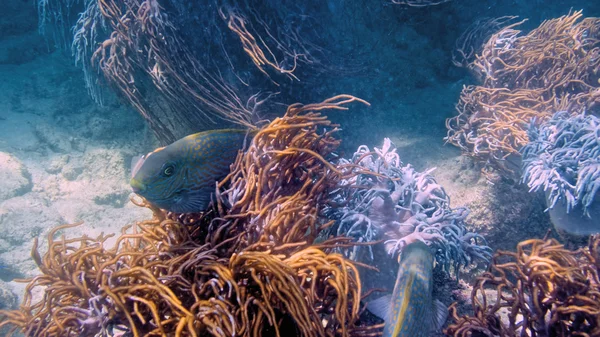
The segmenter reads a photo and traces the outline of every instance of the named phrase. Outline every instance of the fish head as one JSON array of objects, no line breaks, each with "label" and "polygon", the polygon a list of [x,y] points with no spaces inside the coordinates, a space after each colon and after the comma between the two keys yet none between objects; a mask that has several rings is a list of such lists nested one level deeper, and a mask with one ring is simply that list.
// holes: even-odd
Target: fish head
[{"label": "fish head", "polygon": [[230,173],[230,165],[234,162],[240,148],[244,147],[247,132],[243,130],[230,130],[226,129],[201,132],[187,136],[163,148],[159,148],[145,157],[137,158],[132,161],[132,177],[130,184],[134,191],[156,206],[169,211],[180,213],[200,212],[206,210],[210,203],[212,195],[215,191],[215,183]]},{"label": "fish head", "polygon": [[130,185],[135,193],[143,197],[151,203],[161,208],[171,211],[176,211],[176,205],[182,201],[185,197],[186,191],[185,185],[186,177],[185,163],[182,162],[182,158],[172,154],[168,148],[161,148],[139,159],[133,167]]}]

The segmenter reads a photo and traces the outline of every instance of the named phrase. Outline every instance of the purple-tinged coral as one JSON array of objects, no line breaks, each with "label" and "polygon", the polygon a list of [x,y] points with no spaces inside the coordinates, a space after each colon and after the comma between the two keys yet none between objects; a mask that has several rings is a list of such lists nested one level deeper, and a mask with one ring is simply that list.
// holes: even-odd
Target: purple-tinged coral
[{"label": "purple-tinged coral", "polygon": [[523,182],[527,183],[531,191],[537,191],[542,190],[546,193],[549,210],[560,204],[565,205],[567,214],[576,207],[580,205],[584,214],[589,217],[596,195],[600,189],[600,120],[596,116],[581,114],[572,116],[566,112],[557,112],[552,118],[538,127],[533,122],[529,130],[530,143],[523,148]]},{"label": "purple-tinged coral", "polygon": [[[409,165],[403,166],[399,156],[390,140],[385,138],[382,148],[375,148],[372,152],[367,146],[361,145],[350,160],[341,159],[337,166],[350,178],[342,181],[342,187],[332,192],[331,204],[324,213],[331,218],[338,220],[335,234],[352,237],[358,242],[372,242],[384,238],[387,252],[393,255],[400,254],[405,246],[415,241],[423,241],[436,251],[436,259],[448,271],[451,264],[457,269],[461,266],[470,264],[474,259],[488,260],[491,255],[491,250],[480,235],[467,232],[464,221],[469,211],[465,208],[451,209],[448,195],[430,174],[435,169],[430,169],[424,172],[417,172]],[[357,246],[347,253],[352,259],[357,259],[362,246]],[[372,248],[367,246],[369,257],[373,259]]]}]

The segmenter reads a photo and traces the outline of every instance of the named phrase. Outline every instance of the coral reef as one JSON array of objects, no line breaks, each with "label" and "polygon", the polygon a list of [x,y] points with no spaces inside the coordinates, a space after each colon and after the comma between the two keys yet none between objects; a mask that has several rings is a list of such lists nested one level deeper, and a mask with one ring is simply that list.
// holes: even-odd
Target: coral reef
[{"label": "coral reef", "polygon": [[566,112],[562,111],[556,113],[551,119],[545,122],[538,127],[532,122],[529,132],[530,142],[522,149],[523,161],[523,180],[533,192],[541,190],[546,191],[549,204],[549,208],[553,208],[559,201],[566,204],[567,212],[571,211],[575,206],[580,205],[586,214],[594,201],[594,197],[600,189],[600,143],[598,143],[598,135],[600,131],[600,119],[592,115],[583,114],[571,116]]},{"label": "coral reef", "polygon": [[455,66],[473,69],[476,58],[481,52],[487,40],[495,33],[514,22],[517,17],[513,16],[502,16],[504,17],[492,18],[485,17],[477,20],[470,25],[460,36],[455,43],[455,48],[452,52],[452,61]]},{"label": "coral reef", "polygon": [[520,149],[528,143],[527,128],[532,119],[541,124],[559,110],[573,114],[584,112],[593,113],[598,112],[598,96],[600,60],[597,56],[600,45],[600,20],[596,18],[582,18],[581,12],[573,12],[566,16],[546,21],[525,36],[517,28],[522,22],[509,25],[493,35],[487,42],[470,68],[479,73],[483,82],[481,86],[469,86],[464,88],[457,106],[458,116],[448,119],[446,125],[448,130],[447,141],[461,148],[463,152],[510,176],[520,169]]},{"label": "coral reef", "polygon": [[516,252],[501,251],[495,254],[489,270],[476,280],[471,296],[474,314],[459,316],[456,302],[450,309],[454,321],[444,333],[454,336],[600,336],[600,236],[590,237],[589,246],[572,251],[566,249],[554,239],[545,240],[531,239],[519,243]]},{"label": "coral reef", "polygon": [[[374,334],[381,326],[362,326],[358,320],[361,285],[359,275],[353,263],[330,250],[348,245],[348,239],[336,238],[315,242],[320,233],[332,224],[318,218],[319,204],[327,199],[330,190],[337,185],[343,174],[326,160],[340,143],[332,136],[338,129],[317,111],[324,109],[345,109],[344,105],[360,99],[349,96],[338,96],[318,104],[290,106],[284,117],[276,119],[255,136],[247,152],[239,155],[230,175],[217,185],[215,205],[209,212],[195,214],[174,214],[140,203],[153,211],[153,218],[125,228],[110,249],[106,244],[111,235],[54,239],[59,230],[66,230],[76,225],[62,225],[48,234],[49,250],[42,257],[35,243],[32,254],[42,274],[33,278],[27,286],[24,300],[18,311],[1,311],[1,326],[22,331],[27,336],[83,336],[125,334],[136,336],[158,335],[193,336],[213,335],[218,336],[279,336],[291,333],[304,336],[357,336]],[[33,302],[33,294],[42,290],[43,298]]]},{"label": "coral reef", "polygon": [[[371,242],[384,239],[387,250],[392,255],[399,254],[405,246],[414,241],[422,241],[430,245],[435,252],[437,262],[443,266],[446,271],[455,270],[476,260],[487,261],[491,256],[491,251],[482,236],[467,231],[464,221],[469,211],[465,208],[451,209],[449,197],[443,189],[430,174],[434,169],[423,172],[417,172],[409,165],[403,166],[399,156],[390,140],[386,138],[382,147],[372,150],[363,145],[354,154],[351,160],[339,159],[338,167],[348,178],[343,179],[339,188],[332,193],[330,205],[323,211],[329,217],[339,221],[333,228],[335,235],[351,237],[360,243]],[[357,246],[348,252],[350,258],[359,259],[360,249],[368,248],[371,261],[373,257],[372,247]]]},{"label": "coral reef", "polygon": [[[105,103],[107,90],[101,86],[106,82],[145,118],[159,140],[164,143],[171,143],[185,135],[231,123],[251,128],[261,117],[258,113],[270,91],[278,91],[282,80],[297,80],[296,71],[300,65],[309,65],[312,71],[325,68],[330,54],[318,44],[319,35],[315,30],[315,21],[300,13],[296,2],[271,2],[255,3],[212,0],[199,3],[191,3],[178,0],[86,0],[75,6],[69,0],[39,0],[40,30],[48,29],[62,33],[53,39],[61,45],[72,43],[71,48],[75,61],[82,67],[89,94],[100,104]],[[73,37],[64,33],[72,26]],[[81,11],[77,20],[72,19],[77,11]]]}]

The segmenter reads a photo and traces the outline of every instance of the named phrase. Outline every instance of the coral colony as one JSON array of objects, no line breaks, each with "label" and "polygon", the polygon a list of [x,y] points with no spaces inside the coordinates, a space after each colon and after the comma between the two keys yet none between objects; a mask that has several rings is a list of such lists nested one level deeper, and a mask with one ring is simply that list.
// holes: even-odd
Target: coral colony
[{"label": "coral colony", "polygon": [[[505,174],[512,175],[520,171],[515,158],[522,154],[523,174],[522,179],[532,191],[545,190],[550,210],[560,205],[567,211],[591,214],[597,203],[594,198],[600,187],[598,160],[599,156],[598,89],[598,68],[600,60],[596,55],[600,44],[600,19],[586,18],[578,22],[582,12],[576,12],[560,18],[546,21],[527,35],[521,35],[511,24],[492,36],[474,62],[472,68],[484,78],[484,86],[471,86],[464,89],[458,106],[459,116],[446,121],[449,130],[447,140],[461,147],[463,151]],[[477,279],[471,295],[474,314],[460,315],[457,302],[450,309],[453,322],[444,332],[448,335],[459,337],[474,336],[600,336],[600,235],[590,236],[588,246],[571,251],[553,239],[530,239],[519,243],[516,252],[499,251],[494,256],[489,270]],[[567,231],[575,229],[582,223],[567,223],[562,226]],[[596,228],[586,234],[600,231]]]},{"label": "coral colony", "polygon": [[[448,119],[446,124],[448,129],[447,141],[461,148],[464,153],[505,174],[511,176],[520,171],[520,149],[528,143],[527,128],[532,119],[540,124],[550,118],[555,112],[564,111],[575,114],[585,111],[590,114],[597,113],[599,77],[597,70],[600,64],[597,52],[600,45],[600,18],[581,18],[581,11],[558,18],[546,21],[526,35],[516,29],[522,22],[510,24],[491,36],[469,67],[482,79],[482,85],[464,87],[457,108],[458,116]],[[459,55],[469,55],[470,50],[468,45],[459,44]],[[507,21],[501,20],[495,24],[505,25]],[[481,34],[475,31],[472,35]],[[477,30],[479,26],[471,28]]]},{"label": "coral colony", "polygon": [[[343,180],[340,188],[332,193],[331,199],[334,205],[346,205],[342,207],[330,207],[325,209],[325,214],[340,221],[335,228],[336,235],[355,238],[356,242],[372,242],[384,238],[387,251],[394,256],[401,253],[403,247],[415,241],[426,242],[436,253],[436,260],[449,271],[451,263],[456,270],[461,266],[470,264],[474,259],[487,261],[491,255],[491,249],[487,247],[483,238],[475,233],[467,232],[464,221],[469,211],[465,208],[451,209],[448,195],[430,174],[433,169],[418,173],[409,165],[403,166],[399,156],[389,138],[385,138],[382,148],[376,148],[372,151],[366,146],[361,146],[350,160],[341,159],[337,167],[351,178]],[[356,259],[360,249],[367,249],[372,260],[371,246],[356,246],[349,253],[350,258]]]},{"label": "coral colony", "polygon": [[470,298],[474,308],[474,315],[458,316],[456,304],[450,308],[454,323],[449,326],[445,333],[454,337],[485,336],[515,337],[520,336],[600,336],[600,235],[591,238],[588,246],[574,251],[568,250],[554,239],[544,240],[533,239],[524,241],[518,244],[516,252],[501,251],[495,254],[490,270],[477,279]]},{"label": "coral colony", "polygon": [[536,127],[533,122],[528,133],[530,141],[523,149],[523,181],[527,183],[531,191],[543,190],[548,194],[549,208],[553,208],[558,202],[564,202],[568,213],[579,204],[586,215],[594,202],[594,198],[600,189],[600,119],[592,115],[583,114],[572,116],[565,112],[558,112],[549,120]]},{"label": "coral colony", "polygon": [[[199,3],[170,0],[165,1],[151,0],[136,1],[126,0],[85,0],[82,12],[74,23],[72,39],[68,37],[68,29],[54,29],[53,34],[63,45],[72,40],[71,50],[76,62],[82,67],[89,92],[97,102],[103,103],[106,90],[101,87],[107,84],[144,117],[157,138],[164,144],[171,143],[185,135],[228,123],[250,127],[257,118],[257,108],[265,101],[257,94],[245,94],[235,86],[249,87],[266,80],[277,88],[280,78],[296,80],[295,72],[300,65],[310,65],[312,70],[325,65],[317,42],[318,36],[312,29],[305,29],[301,37],[298,31],[310,21],[290,19],[285,6],[296,6],[295,2],[287,5],[278,1],[251,5],[243,2],[211,1]],[[41,0],[38,4],[41,31],[67,23],[75,5],[71,0]],[[249,59],[254,68],[234,72],[232,68],[243,68]],[[187,38],[186,28],[193,32],[193,38]],[[277,13],[265,19],[261,13]],[[242,56],[233,55],[243,50]]]},{"label": "coral colony", "polygon": [[568,112],[558,112],[549,120],[536,127],[533,122],[529,131],[530,142],[522,149],[523,159],[523,182],[527,184],[531,191],[545,191],[549,213],[555,227],[572,234],[587,235],[600,232],[600,201],[595,197],[600,189],[600,121],[596,116],[583,114],[571,116]]}]

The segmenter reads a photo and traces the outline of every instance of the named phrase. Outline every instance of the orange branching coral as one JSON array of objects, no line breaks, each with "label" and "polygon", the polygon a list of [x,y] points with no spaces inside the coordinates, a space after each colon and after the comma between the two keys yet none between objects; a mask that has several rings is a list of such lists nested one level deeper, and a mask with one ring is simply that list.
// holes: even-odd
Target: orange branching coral
[{"label": "orange branching coral", "polygon": [[521,22],[507,26],[492,36],[484,46],[474,63],[469,66],[482,77],[484,83],[480,86],[468,86],[463,89],[457,108],[459,115],[447,120],[448,133],[446,140],[460,147],[463,152],[507,173],[514,171],[513,160],[520,157],[519,150],[528,142],[526,130],[533,118],[539,124],[557,112],[564,110],[574,113],[597,111],[600,100],[600,18],[586,18],[581,20],[581,11],[566,16],[546,21],[527,35],[521,35],[521,31],[515,29]]},{"label": "orange branching coral", "polygon": [[[319,203],[325,200],[330,187],[339,183],[340,174],[326,159],[339,143],[332,135],[337,128],[317,111],[324,109],[345,109],[344,105],[353,101],[365,102],[350,96],[338,96],[319,104],[290,106],[285,116],[275,120],[256,134],[248,151],[239,155],[230,175],[218,185],[215,207],[206,213],[192,214],[174,214],[143,204],[153,210],[153,218],[125,228],[112,248],[105,247],[109,236],[53,239],[58,230],[68,229],[71,225],[62,226],[48,234],[49,250],[42,258],[34,246],[33,256],[42,273],[29,282],[23,303],[17,311],[0,311],[0,326],[22,331],[27,336],[106,336],[120,333],[135,336],[325,336],[368,336],[377,333],[379,327],[360,326],[358,321],[361,286],[356,266],[339,254],[333,254],[328,250],[346,242],[333,238],[316,244],[316,237],[329,225],[318,217]],[[34,303],[33,292],[43,291],[42,299]]]},{"label": "orange branching coral", "polygon": [[[220,14],[223,20],[227,22],[228,28],[238,36],[242,45],[243,49],[262,73],[269,77],[269,74],[265,68],[269,68],[292,79],[299,80],[294,73],[300,59],[308,60],[308,55],[289,49],[285,44],[278,41],[269,31],[268,27],[263,23],[258,25],[265,30],[265,36],[261,36],[245,18],[242,14],[232,10],[220,10]],[[303,49],[299,36],[295,36],[296,32],[291,32],[293,39],[300,48]],[[271,41],[273,46],[269,47],[267,41]],[[276,53],[280,53],[281,57],[279,59]]]},{"label": "orange branching coral", "polygon": [[299,249],[312,243],[324,226],[317,227],[318,204],[325,201],[327,190],[335,187],[339,182],[342,174],[326,159],[341,143],[332,136],[339,129],[317,111],[325,109],[346,109],[345,104],[355,101],[366,102],[351,96],[342,95],[327,100],[321,103],[306,105],[294,104],[289,107],[284,117],[276,119],[255,136],[245,156],[239,157],[231,174],[222,181],[221,185],[231,182],[230,187],[226,192],[233,213],[238,217],[244,216],[246,222],[252,224],[244,236],[245,244],[251,249],[268,249],[290,245]]},{"label": "orange branching coral", "polygon": [[456,302],[451,308],[451,313],[455,323],[451,324],[445,332],[454,336],[600,336],[600,236],[590,238],[589,246],[573,251],[567,250],[555,240],[528,240],[520,243],[517,248],[517,252],[500,252],[495,255],[490,271],[479,277],[472,292],[471,298],[475,311],[473,316],[458,316]]}]

